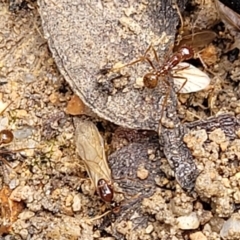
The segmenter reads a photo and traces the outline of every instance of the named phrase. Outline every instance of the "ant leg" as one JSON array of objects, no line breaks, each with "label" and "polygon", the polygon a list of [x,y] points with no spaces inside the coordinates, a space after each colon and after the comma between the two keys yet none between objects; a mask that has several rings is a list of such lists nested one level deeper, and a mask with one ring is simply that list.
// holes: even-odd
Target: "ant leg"
[{"label": "ant leg", "polygon": [[143,56],[146,57],[147,53],[151,50],[149,49],[153,49],[153,47],[151,43],[145,52]]},{"label": "ant leg", "polygon": [[[191,115],[198,120],[202,120],[202,118],[194,113],[188,110],[186,110],[186,112],[187,114],[185,115]],[[181,120],[181,123],[184,124],[187,120],[187,116],[185,116],[185,118]]]},{"label": "ant leg", "polygon": [[184,70],[188,68],[189,68],[190,65],[184,66],[180,66],[179,64],[177,65],[173,68],[174,73],[175,72],[176,72]]},{"label": "ant leg", "polygon": [[113,71],[119,70],[126,67],[131,66],[139,62],[145,61],[145,57],[144,56],[140,57],[140,58],[135,60],[131,62],[126,64],[119,67],[113,68],[109,70]]},{"label": "ant leg", "polygon": [[[187,78],[179,76],[177,76],[173,74],[171,74],[171,77],[174,78],[180,79],[184,79],[184,81],[180,88],[177,90],[177,94],[180,93],[180,92],[184,87],[186,84],[188,80]],[[177,65],[174,69],[174,72],[177,73],[179,71],[181,71],[185,69],[189,68],[189,66],[181,66]]]},{"label": "ant leg", "polygon": [[0,114],[4,113],[9,106],[14,102],[12,100],[11,102],[7,104],[8,103],[4,103],[3,109],[0,110]]},{"label": "ant leg", "polygon": [[182,33],[183,35],[184,30],[183,32],[184,27],[184,23],[182,15],[176,0],[174,0],[176,9],[179,16],[181,25],[179,29],[180,36]]},{"label": "ant leg", "polygon": [[[187,78],[178,76],[176,76],[173,74],[171,74],[172,79],[173,78],[184,79],[184,83],[182,85],[180,89],[178,89],[177,93],[181,92],[180,91],[185,85],[187,81]],[[173,71],[176,73],[178,72],[186,69],[189,68],[189,64],[188,66],[181,66],[177,65],[174,69]]]},{"label": "ant leg", "polygon": [[178,76],[171,76],[174,78],[183,79],[184,81],[180,88],[178,89],[176,93],[179,94],[182,89],[183,89],[186,84],[188,80],[187,78]]},{"label": "ant leg", "polygon": [[145,52],[144,55],[137,59],[133,61],[122,66],[110,69],[112,71],[120,70],[121,69],[126,67],[131,66],[139,62],[147,61],[154,70],[155,68],[152,62],[147,55],[147,54],[150,50],[152,47],[153,49],[152,45],[150,45]]},{"label": "ant leg", "polygon": [[162,121],[164,111],[167,104],[168,99],[170,94],[171,88],[171,86],[169,82],[165,79],[163,79],[164,83],[166,83],[168,87],[167,93],[166,94],[164,98],[164,100],[162,106],[161,114],[160,116],[158,128],[158,133],[160,136],[162,123],[161,121]]},{"label": "ant leg", "polygon": [[5,158],[1,157],[0,156],[0,160],[6,165],[10,168],[12,169],[12,167]]},{"label": "ant leg", "polygon": [[154,48],[153,46],[152,49],[152,50],[154,54],[154,56],[156,60],[159,65],[161,64],[159,58],[155,49]]},{"label": "ant leg", "polygon": [[196,58],[198,58],[203,66],[205,70],[212,74],[214,76],[216,76],[219,77],[215,74],[217,73],[212,72],[205,63],[202,58],[200,54],[200,53],[199,51],[196,55]]},{"label": "ant leg", "polygon": [[153,64],[151,60],[147,57],[145,59],[150,65],[154,70],[156,69]]},{"label": "ant leg", "polygon": [[94,222],[92,221],[98,220],[102,218],[112,212],[110,211],[112,210],[109,210],[104,213],[95,217],[87,219],[88,218],[84,219],[87,223],[91,224]]}]

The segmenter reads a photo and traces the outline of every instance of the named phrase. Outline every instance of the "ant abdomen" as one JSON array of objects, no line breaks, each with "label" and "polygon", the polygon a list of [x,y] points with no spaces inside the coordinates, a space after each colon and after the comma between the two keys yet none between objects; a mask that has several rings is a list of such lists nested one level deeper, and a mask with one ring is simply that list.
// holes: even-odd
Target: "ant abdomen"
[{"label": "ant abdomen", "polygon": [[4,129],[5,130],[1,130],[0,133],[0,144],[7,144],[11,142],[12,142],[14,137],[12,132],[10,130]]},{"label": "ant abdomen", "polygon": [[148,88],[152,88],[151,89],[156,87],[158,83],[158,75],[157,77],[156,73],[148,73],[144,75],[143,80],[144,86]]}]

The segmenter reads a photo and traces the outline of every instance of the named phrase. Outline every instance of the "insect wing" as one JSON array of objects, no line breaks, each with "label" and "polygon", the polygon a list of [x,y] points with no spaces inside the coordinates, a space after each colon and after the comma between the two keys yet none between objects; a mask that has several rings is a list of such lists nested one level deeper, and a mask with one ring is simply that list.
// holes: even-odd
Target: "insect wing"
[{"label": "insect wing", "polygon": [[172,73],[174,81],[174,84],[177,92],[184,93],[198,92],[206,88],[210,83],[210,79],[208,75],[202,71],[190,64],[185,62],[180,62],[174,69],[173,67]]},{"label": "insect wing", "polygon": [[[222,20],[225,21],[232,26],[237,29],[240,30],[240,15],[236,12],[219,1],[217,0],[215,0],[216,7]],[[233,3],[232,1],[232,7],[233,5],[234,1]],[[230,4],[231,6],[231,3]]]},{"label": "insect wing", "polygon": [[77,151],[79,155],[84,162],[87,171],[89,176],[93,182],[96,189],[98,188],[98,182],[100,179],[104,179],[107,181],[111,182],[111,171],[108,166],[105,153],[104,146],[104,142],[102,137],[93,123],[89,121],[82,121],[79,119],[75,121],[76,129],[76,134],[75,138]]},{"label": "insect wing", "polygon": [[209,45],[217,36],[218,35],[214,32],[210,30],[203,30],[196,32],[182,36],[182,38],[179,43],[179,44],[175,46],[173,51],[175,52],[179,50],[182,46],[190,46],[195,50],[202,50],[204,47]]}]

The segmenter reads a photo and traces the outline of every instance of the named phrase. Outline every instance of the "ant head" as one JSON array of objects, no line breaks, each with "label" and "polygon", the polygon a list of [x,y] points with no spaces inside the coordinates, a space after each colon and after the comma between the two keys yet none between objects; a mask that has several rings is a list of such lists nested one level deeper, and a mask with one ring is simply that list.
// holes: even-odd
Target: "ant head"
[{"label": "ant head", "polygon": [[194,57],[194,52],[193,48],[192,48],[189,46],[182,46],[179,50],[179,51],[183,57],[185,59],[183,60],[187,60],[190,59]]},{"label": "ant head", "polygon": [[100,179],[98,182],[97,187],[98,185],[98,187],[97,191],[102,200],[106,202],[112,202],[113,198],[114,191],[113,190],[111,183],[109,183],[104,179]]},{"label": "ant head", "polygon": [[152,72],[150,73],[145,74],[144,78],[143,76],[143,82],[145,87],[150,88],[155,88],[157,85],[158,81],[158,77],[156,73],[155,72]]}]

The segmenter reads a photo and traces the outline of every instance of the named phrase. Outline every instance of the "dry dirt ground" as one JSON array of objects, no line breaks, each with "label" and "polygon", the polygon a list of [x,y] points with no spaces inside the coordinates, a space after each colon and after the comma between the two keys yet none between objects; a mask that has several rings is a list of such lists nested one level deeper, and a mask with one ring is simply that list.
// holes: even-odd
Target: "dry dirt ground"
[{"label": "dry dirt ground", "polygon": [[[111,213],[101,218],[100,216],[112,209],[95,194],[94,194],[84,166],[75,152],[73,117],[67,113],[81,110],[85,113],[89,111],[78,105],[77,110],[68,103],[74,94],[58,71],[44,38],[37,6],[34,2],[14,12],[9,11],[9,2],[0,0],[0,108],[1,112],[0,129],[10,129],[14,135],[14,140],[7,145],[2,144],[1,157],[9,162],[9,166],[3,163],[1,167],[0,194],[1,225],[0,229],[1,239],[82,239],[86,240],[97,239],[107,240],[118,239],[158,239],[169,240],[240,239],[240,216],[239,212],[240,200],[240,122],[237,116],[240,112],[239,87],[239,74],[240,62],[237,49],[230,50],[238,45],[232,33],[220,23],[215,22],[216,14],[208,18],[204,11],[200,12],[208,21],[201,17],[195,18],[195,24],[202,24],[206,28],[212,27],[217,34],[213,44],[202,53],[202,57],[214,74],[209,73],[212,79],[212,87],[204,91],[194,94],[180,95],[178,113],[183,122],[191,122],[228,112],[232,114],[189,126],[189,131],[184,140],[191,150],[200,172],[194,193],[188,195],[175,182],[170,168],[160,149],[156,133],[127,130],[97,118],[93,118],[105,140],[107,153],[115,152],[108,158],[114,176],[131,169],[137,178],[125,183],[124,176],[116,180],[117,187],[131,196],[115,215]],[[185,19],[187,25],[191,15]],[[210,24],[208,19],[215,19]]]}]

